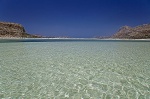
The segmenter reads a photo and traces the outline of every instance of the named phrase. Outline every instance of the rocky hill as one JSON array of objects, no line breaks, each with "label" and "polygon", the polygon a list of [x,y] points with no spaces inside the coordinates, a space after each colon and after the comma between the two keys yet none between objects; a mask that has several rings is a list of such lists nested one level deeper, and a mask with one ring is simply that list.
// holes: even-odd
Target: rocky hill
[{"label": "rocky hill", "polygon": [[21,37],[26,38],[33,38],[38,37],[40,36],[33,35],[26,33],[26,32],[23,26],[19,24],[15,23],[4,22],[0,22],[0,37],[12,37],[23,38]]},{"label": "rocky hill", "polygon": [[127,39],[145,39],[150,38],[150,24],[145,24],[143,25],[138,26],[131,28],[133,27],[125,26],[121,27],[117,33],[112,36],[112,38]]}]

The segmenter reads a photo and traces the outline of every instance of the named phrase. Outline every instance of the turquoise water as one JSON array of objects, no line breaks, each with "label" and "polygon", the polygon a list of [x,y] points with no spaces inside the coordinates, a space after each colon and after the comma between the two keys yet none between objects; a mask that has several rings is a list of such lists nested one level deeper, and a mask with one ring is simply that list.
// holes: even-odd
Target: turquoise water
[{"label": "turquoise water", "polygon": [[90,40],[50,40],[46,41],[39,40],[35,41],[29,40],[18,41],[13,41],[1,40],[0,47],[0,99],[150,99],[150,42],[130,41],[112,41]]}]

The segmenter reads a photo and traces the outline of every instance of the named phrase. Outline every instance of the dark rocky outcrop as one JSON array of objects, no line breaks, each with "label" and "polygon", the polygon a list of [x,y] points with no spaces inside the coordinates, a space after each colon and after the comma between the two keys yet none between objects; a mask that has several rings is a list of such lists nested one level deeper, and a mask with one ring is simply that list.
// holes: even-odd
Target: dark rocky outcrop
[{"label": "dark rocky outcrop", "polygon": [[145,24],[140,26],[134,27],[133,28],[128,26],[124,26],[121,28],[120,28],[118,32],[112,36],[112,38],[127,39],[145,39],[150,38],[150,24]]},{"label": "dark rocky outcrop", "polygon": [[4,22],[0,22],[0,37],[9,37],[7,38],[11,37],[24,38],[35,38],[40,36],[33,35],[26,33],[26,32],[23,26],[19,24],[15,23]]}]

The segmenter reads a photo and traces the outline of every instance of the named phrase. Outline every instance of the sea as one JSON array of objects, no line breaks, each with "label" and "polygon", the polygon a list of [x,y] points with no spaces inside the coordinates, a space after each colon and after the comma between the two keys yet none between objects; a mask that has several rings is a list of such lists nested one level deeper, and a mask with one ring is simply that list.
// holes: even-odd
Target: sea
[{"label": "sea", "polygon": [[0,42],[0,99],[150,99],[150,40],[109,40],[87,39],[1,39]]}]

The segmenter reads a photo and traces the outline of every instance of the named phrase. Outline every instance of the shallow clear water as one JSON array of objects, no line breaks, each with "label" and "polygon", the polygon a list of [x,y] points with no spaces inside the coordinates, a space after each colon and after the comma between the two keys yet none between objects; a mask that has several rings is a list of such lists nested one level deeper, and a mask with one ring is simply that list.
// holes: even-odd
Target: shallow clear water
[{"label": "shallow clear water", "polygon": [[93,40],[66,41],[58,41],[52,40],[54,41],[40,42],[42,41],[34,42],[6,42],[0,43],[0,98],[9,99],[72,99],[150,99],[150,42],[146,42],[124,41],[103,41]]}]

